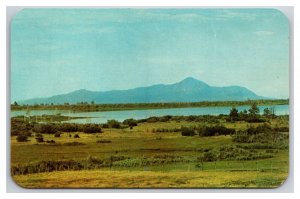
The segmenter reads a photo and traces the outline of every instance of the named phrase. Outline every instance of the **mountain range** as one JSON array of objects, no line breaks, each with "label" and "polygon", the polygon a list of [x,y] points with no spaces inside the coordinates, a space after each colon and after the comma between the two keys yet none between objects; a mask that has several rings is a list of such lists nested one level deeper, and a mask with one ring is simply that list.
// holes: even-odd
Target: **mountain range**
[{"label": "mountain range", "polygon": [[46,98],[37,98],[21,101],[18,104],[52,104],[62,104],[66,102],[73,104],[80,102],[92,102],[99,104],[111,104],[134,103],[148,103],[171,102],[188,102],[211,101],[242,101],[250,99],[252,100],[257,99],[268,99],[265,97],[259,96],[252,91],[244,87],[238,86],[233,86],[219,87],[211,86],[199,80],[189,77],[181,81],[173,84],[158,84],[146,87],[141,87],[132,89],[124,90],[100,91],[91,91],[83,89],[78,90],[65,94],[57,95]]}]

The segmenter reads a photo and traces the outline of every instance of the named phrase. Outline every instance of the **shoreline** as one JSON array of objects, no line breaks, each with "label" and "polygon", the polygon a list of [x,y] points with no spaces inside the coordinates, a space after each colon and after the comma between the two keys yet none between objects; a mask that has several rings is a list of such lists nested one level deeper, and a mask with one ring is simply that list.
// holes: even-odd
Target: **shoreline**
[{"label": "shoreline", "polygon": [[258,106],[266,106],[285,105],[289,105],[289,100],[279,99],[281,100],[257,100],[235,101],[214,101],[192,102],[183,102],[151,103],[143,103],[121,104],[71,104],[49,105],[11,105],[11,111],[36,110],[63,110],[77,112],[90,112],[111,111],[134,110],[164,109],[177,108],[184,108],[217,107],[223,107],[230,106],[234,107],[239,106],[243,106],[255,104]]}]

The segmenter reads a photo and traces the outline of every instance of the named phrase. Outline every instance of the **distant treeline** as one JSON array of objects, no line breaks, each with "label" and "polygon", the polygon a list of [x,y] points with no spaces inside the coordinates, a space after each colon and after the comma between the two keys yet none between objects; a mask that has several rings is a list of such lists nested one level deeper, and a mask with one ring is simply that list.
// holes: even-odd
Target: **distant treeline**
[{"label": "distant treeline", "polygon": [[257,100],[235,101],[213,101],[191,102],[179,102],[157,103],[141,103],[119,104],[95,104],[95,102],[82,102],[75,104],[63,103],[65,104],[50,104],[20,105],[15,101],[11,106],[11,111],[18,110],[69,110],[81,112],[100,111],[107,111],[124,110],[147,109],[153,109],[176,108],[196,107],[225,106],[237,106],[250,105],[254,103],[259,106],[264,105],[272,106],[273,105],[282,105],[289,104],[289,99],[279,99],[277,100]]}]

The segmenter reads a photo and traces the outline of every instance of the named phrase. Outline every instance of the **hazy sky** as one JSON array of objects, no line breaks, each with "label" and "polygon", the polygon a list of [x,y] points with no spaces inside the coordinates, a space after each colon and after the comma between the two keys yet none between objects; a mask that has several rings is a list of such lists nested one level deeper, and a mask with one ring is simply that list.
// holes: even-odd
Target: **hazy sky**
[{"label": "hazy sky", "polygon": [[189,76],[199,79],[213,86],[224,86],[237,85],[246,87],[260,95],[270,97],[285,98],[289,97],[289,27],[287,19],[280,11],[270,9],[136,9],[25,9],[18,13],[14,18],[11,25],[11,91],[12,101],[38,97],[45,97],[69,92],[80,89],[99,91],[118,89],[126,89],[162,83],[166,84],[178,82]]}]

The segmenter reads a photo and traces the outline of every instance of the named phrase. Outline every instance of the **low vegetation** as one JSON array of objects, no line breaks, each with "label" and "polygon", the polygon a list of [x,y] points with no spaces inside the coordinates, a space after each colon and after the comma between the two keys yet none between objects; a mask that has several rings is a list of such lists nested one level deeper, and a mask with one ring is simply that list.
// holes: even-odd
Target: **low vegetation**
[{"label": "low vegetation", "polygon": [[30,122],[19,118],[19,117],[15,117],[11,119],[11,135],[13,136],[20,135],[24,136],[29,137],[33,134],[50,134],[55,136],[56,137],[60,137],[63,131],[64,132],[70,133],[71,132],[83,132],[89,134],[101,133],[102,131],[102,125],[96,124],[86,124],[64,123],[44,123]]},{"label": "low vegetation", "polygon": [[[125,187],[180,187],[258,187],[262,188],[279,186],[288,175],[289,125],[289,116],[277,116],[266,110],[264,115],[259,115],[254,104],[249,110],[238,112],[232,108],[227,115],[212,116],[208,115],[198,116],[172,116],[152,117],[140,120],[130,119],[122,121],[110,120],[103,124],[94,124],[48,123],[30,122],[19,117],[11,119],[11,173],[16,182],[26,187],[83,187]],[[116,177],[112,179],[98,175],[100,172]],[[54,176],[51,180],[45,175],[50,172]],[[135,176],[135,181],[130,178],[130,176]]]},{"label": "low vegetation", "polygon": [[153,109],[174,108],[197,107],[205,107],[228,106],[236,106],[251,105],[254,103],[258,105],[269,105],[267,106],[278,105],[289,104],[289,99],[281,99],[279,100],[257,100],[235,101],[213,101],[191,102],[157,103],[142,103],[120,104],[96,104],[93,102],[82,102],[75,104],[63,103],[65,104],[44,104],[26,105],[28,104],[20,105],[17,103],[11,104],[11,110],[60,110],[81,111],[85,112],[92,111],[105,111],[124,110],[147,109]]}]

